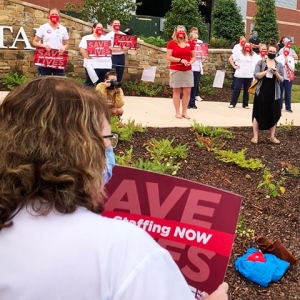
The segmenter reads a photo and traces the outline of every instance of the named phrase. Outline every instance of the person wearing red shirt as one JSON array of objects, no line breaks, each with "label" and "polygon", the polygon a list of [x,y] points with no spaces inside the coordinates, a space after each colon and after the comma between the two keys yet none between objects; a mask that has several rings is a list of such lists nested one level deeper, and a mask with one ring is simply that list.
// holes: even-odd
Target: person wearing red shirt
[{"label": "person wearing red shirt", "polygon": [[[187,34],[186,29],[183,25],[178,25],[174,30],[172,37],[172,40],[168,42],[167,49],[167,53],[166,57],[170,62],[170,85],[173,89],[173,101],[175,109],[176,118],[183,119],[181,118],[191,119],[187,114],[187,109],[189,101],[190,96],[191,88],[194,84],[193,74],[191,65],[195,61],[195,57],[194,44],[188,42],[188,38]],[[183,94],[182,99],[182,113],[180,113],[180,99],[181,89]]]}]

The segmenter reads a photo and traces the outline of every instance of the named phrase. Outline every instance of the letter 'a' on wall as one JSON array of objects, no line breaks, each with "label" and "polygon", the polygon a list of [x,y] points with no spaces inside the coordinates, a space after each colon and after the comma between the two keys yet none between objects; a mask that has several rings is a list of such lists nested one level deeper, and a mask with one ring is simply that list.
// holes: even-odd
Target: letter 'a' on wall
[{"label": "letter 'a' on wall", "polygon": [[29,41],[25,31],[23,27],[21,26],[18,31],[15,38],[12,37],[11,39],[13,40],[12,46],[8,47],[4,45],[4,30],[9,30],[12,34],[13,32],[13,27],[11,26],[0,26],[0,49],[7,49],[5,48],[14,49],[18,49],[18,46],[17,48],[16,43],[21,43],[25,44],[24,50],[32,50],[36,48],[32,47]]},{"label": "letter 'a' on wall", "polygon": [[149,233],[160,245],[168,250],[177,264],[193,292],[196,296],[201,291],[212,292],[223,282],[232,248],[237,223],[242,200],[241,196],[209,186],[194,182],[170,176],[128,167],[116,166],[113,170],[113,178],[106,184],[107,198],[105,204],[104,216],[132,223]]}]

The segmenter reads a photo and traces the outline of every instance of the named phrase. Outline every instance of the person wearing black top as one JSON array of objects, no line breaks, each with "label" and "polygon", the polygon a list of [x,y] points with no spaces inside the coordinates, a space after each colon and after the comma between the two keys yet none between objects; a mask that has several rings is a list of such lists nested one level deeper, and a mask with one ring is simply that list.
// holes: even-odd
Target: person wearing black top
[{"label": "person wearing black top", "polygon": [[249,44],[250,42],[253,51],[257,54],[259,54],[259,48],[261,44],[261,40],[257,38],[257,31],[253,31],[252,33],[252,37],[249,40]]}]

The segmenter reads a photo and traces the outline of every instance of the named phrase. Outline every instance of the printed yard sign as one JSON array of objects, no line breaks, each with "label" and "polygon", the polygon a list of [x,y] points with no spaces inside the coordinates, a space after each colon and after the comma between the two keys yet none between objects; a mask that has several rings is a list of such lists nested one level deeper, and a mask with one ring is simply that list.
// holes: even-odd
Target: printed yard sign
[{"label": "printed yard sign", "polygon": [[111,40],[87,40],[87,51],[89,56],[92,57],[110,57],[112,54],[112,52],[110,48],[111,44]]},{"label": "printed yard sign", "polygon": [[36,48],[34,56],[34,65],[44,67],[57,69],[61,69],[65,70],[67,65],[68,55],[68,51],[64,51],[62,55],[59,54],[59,50],[55,49],[50,49],[48,52],[45,48],[41,47],[36,47]]},{"label": "printed yard sign", "polygon": [[201,58],[203,59],[207,58],[208,54],[208,44],[206,43],[200,43],[195,45],[195,55],[197,58]]},{"label": "printed yard sign", "polygon": [[136,50],[137,40],[137,36],[133,35],[129,35],[115,34],[114,37],[114,47],[121,47],[121,48],[125,47],[131,50]]},{"label": "printed yard sign", "polygon": [[196,299],[200,299],[200,291],[213,292],[224,279],[231,251],[242,200],[241,196],[209,186],[194,182],[170,176],[132,168],[116,166],[113,171],[113,176],[106,186],[107,198],[103,215],[108,217],[133,223],[147,232],[163,247],[169,251],[176,262],[194,294]]}]

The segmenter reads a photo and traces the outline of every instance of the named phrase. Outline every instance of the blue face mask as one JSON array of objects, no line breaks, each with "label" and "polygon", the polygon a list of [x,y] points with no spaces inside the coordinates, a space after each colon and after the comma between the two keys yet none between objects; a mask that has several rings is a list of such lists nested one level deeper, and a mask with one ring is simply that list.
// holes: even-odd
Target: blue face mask
[{"label": "blue face mask", "polygon": [[257,34],[253,34],[252,36],[253,38],[257,38]]},{"label": "blue face mask", "polygon": [[111,179],[112,175],[112,170],[115,165],[115,157],[112,146],[105,149],[106,160],[106,164],[105,169],[103,173],[103,185],[104,185]]}]

